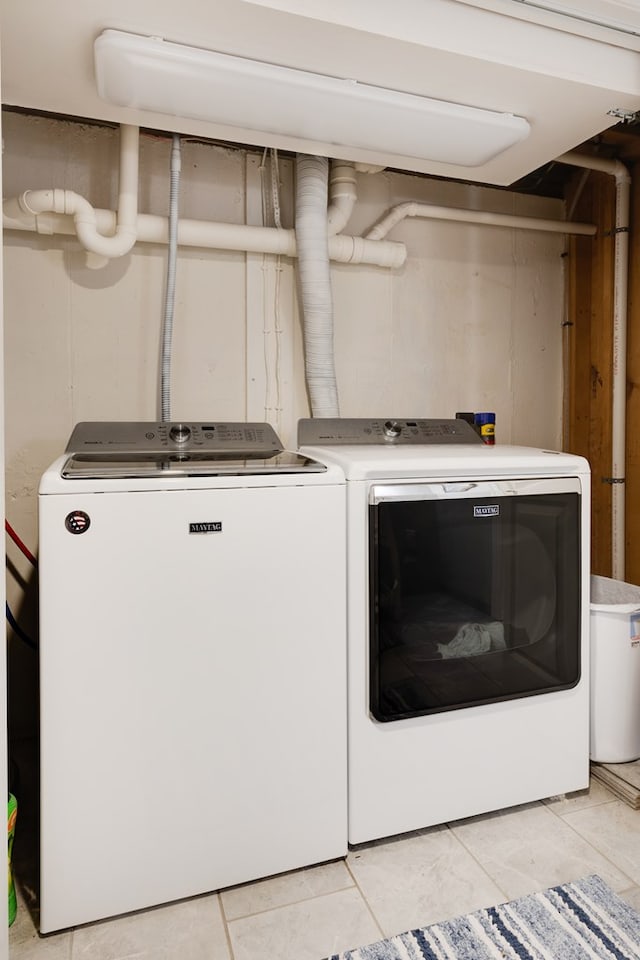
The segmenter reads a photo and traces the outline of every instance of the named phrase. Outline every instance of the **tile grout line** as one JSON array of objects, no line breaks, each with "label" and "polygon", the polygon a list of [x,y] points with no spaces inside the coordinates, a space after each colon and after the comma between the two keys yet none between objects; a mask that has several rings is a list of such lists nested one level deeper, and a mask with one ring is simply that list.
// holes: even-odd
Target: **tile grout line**
[{"label": "tile grout line", "polygon": [[353,880],[353,884],[358,891],[369,913],[373,920],[375,925],[380,932],[382,940],[386,937],[385,931],[382,928],[380,923],[373,910],[373,909],[358,882],[348,863],[348,854],[344,861],[345,867]]},{"label": "tile grout line", "polygon": [[[346,862],[346,857],[343,862],[353,882],[349,885],[289,903],[283,904],[250,914],[246,914],[227,922],[226,915],[222,902],[222,898],[220,898],[221,907],[225,921],[225,927],[229,935],[228,928],[230,923],[237,921],[242,921],[301,904],[319,900],[333,896],[338,893],[355,889],[360,896],[366,909],[380,934],[380,939],[384,939],[386,936],[372,910],[368,902]],[[356,949],[357,945],[347,949]],[[232,952],[232,960],[236,957]]]},{"label": "tile grout line", "polygon": [[[536,805],[543,809],[547,810],[560,820],[584,843],[629,880],[631,886],[638,886],[628,874],[623,870],[605,853],[592,843],[571,824],[565,819],[568,814],[562,815],[550,809],[549,805],[541,801],[535,801]],[[455,837],[465,848],[473,858],[508,899],[510,899],[496,879],[490,876],[473,852],[469,849],[461,838]],[[581,808],[584,809],[591,809],[607,805],[610,801],[604,801],[601,803],[593,804],[589,807]],[[581,811],[571,811],[572,814]],[[617,800],[614,796],[613,800]]]},{"label": "tile grout line", "polygon": [[315,900],[348,890],[357,885],[353,883],[337,887],[332,890],[324,891],[323,893],[315,894],[281,903],[248,913],[244,913],[230,919],[226,922],[230,923],[255,917],[280,909],[285,909],[288,907],[297,905]]},{"label": "tile grout line", "polygon": [[[638,886],[632,877],[613,860],[609,855],[599,848],[582,834],[577,828],[567,821],[566,817],[572,814],[567,814],[563,816],[557,814],[564,824],[578,837],[626,878],[630,881],[630,886]],[[591,809],[598,807],[605,806],[606,803],[592,805],[594,807],[582,809]],[[621,804],[624,802],[614,798],[615,801]],[[577,810],[570,813],[578,813],[582,811]]]},{"label": "tile grout line", "polygon": [[227,919],[222,898],[220,893],[218,890],[217,897],[219,909],[222,920],[229,953],[230,960],[235,960],[235,952],[234,952],[229,929],[229,922]]},{"label": "tile grout line", "polygon": [[[471,849],[466,845],[462,839],[455,834],[449,822],[446,826],[450,833],[453,840],[460,844],[463,848],[476,863],[485,875],[497,888],[505,898],[505,900],[510,900],[509,896],[501,885],[487,870],[481,861]],[[454,823],[457,821],[451,821]]]}]

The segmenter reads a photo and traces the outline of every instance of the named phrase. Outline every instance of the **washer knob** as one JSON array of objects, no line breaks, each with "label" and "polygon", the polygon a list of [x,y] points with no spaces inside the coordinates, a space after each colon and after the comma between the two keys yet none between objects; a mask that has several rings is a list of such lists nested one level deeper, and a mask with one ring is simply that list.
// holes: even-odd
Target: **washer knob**
[{"label": "washer knob", "polygon": [[169,436],[171,440],[177,443],[184,443],[191,437],[191,430],[188,425],[181,423],[177,423],[172,425],[169,432]]},{"label": "washer knob", "polygon": [[391,440],[393,440],[400,436],[402,429],[401,425],[396,421],[392,420],[388,420],[383,424],[385,437]]}]

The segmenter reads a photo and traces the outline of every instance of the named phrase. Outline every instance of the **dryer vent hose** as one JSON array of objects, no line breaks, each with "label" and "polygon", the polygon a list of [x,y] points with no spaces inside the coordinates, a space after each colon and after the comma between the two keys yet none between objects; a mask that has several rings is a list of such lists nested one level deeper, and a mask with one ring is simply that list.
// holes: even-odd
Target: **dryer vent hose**
[{"label": "dryer vent hose", "polygon": [[333,311],[328,244],[328,159],[298,154],[296,158],[296,215],[295,226],[305,353],[305,372],[312,417],[335,417],[340,416],[334,360]]}]

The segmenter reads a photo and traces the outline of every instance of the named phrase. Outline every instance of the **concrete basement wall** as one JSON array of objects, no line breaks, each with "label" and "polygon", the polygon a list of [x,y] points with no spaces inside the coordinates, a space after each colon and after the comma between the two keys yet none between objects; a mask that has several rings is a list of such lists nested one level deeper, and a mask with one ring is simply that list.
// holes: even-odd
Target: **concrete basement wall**
[{"label": "concrete basement wall", "polygon": [[[336,364],[343,416],[449,417],[458,409],[497,411],[497,440],[556,448],[561,445],[563,277],[564,236],[432,221],[412,220],[395,227],[389,238],[407,243],[409,258],[400,270],[333,264]],[[155,419],[158,415],[158,374],[166,246],[138,244],[132,253],[100,270],[89,270],[76,239],[6,231],[4,236],[5,300],[7,517],[32,550],[37,548],[36,500],[40,474],[62,452],[75,421],[96,419]],[[211,250],[182,249],[178,265],[173,370],[172,419],[269,419],[289,446],[294,444],[296,419],[309,413],[304,385],[302,342],[296,302],[295,263],[287,258]],[[63,187],[82,193],[94,206],[116,208],[118,133],[108,128],[6,112],[4,119],[4,190],[7,197],[31,188]],[[186,217],[235,222],[262,222],[261,153],[184,141],[180,211]],[[362,234],[393,204],[410,200],[545,217],[562,217],[562,202],[385,171],[358,177],[359,200],[345,233]],[[167,215],[169,140],[142,134],[139,211]],[[8,599],[26,630],[35,631],[35,602],[28,568],[12,545]],[[280,160],[282,226],[293,226],[292,162]]]}]

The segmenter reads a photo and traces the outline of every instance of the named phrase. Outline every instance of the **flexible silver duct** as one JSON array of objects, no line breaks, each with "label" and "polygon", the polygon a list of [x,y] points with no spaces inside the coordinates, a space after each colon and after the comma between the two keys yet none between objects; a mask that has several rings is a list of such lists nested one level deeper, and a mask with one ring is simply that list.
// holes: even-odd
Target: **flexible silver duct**
[{"label": "flexible silver duct", "polygon": [[306,380],[312,417],[335,417],[340,416],[334,362],[333,311],[328,244],[327,206],[328,202],[328,159],[299,154],[296,157],[296,212],[295,229],[298,258],[301,307],[303,320]]}]

